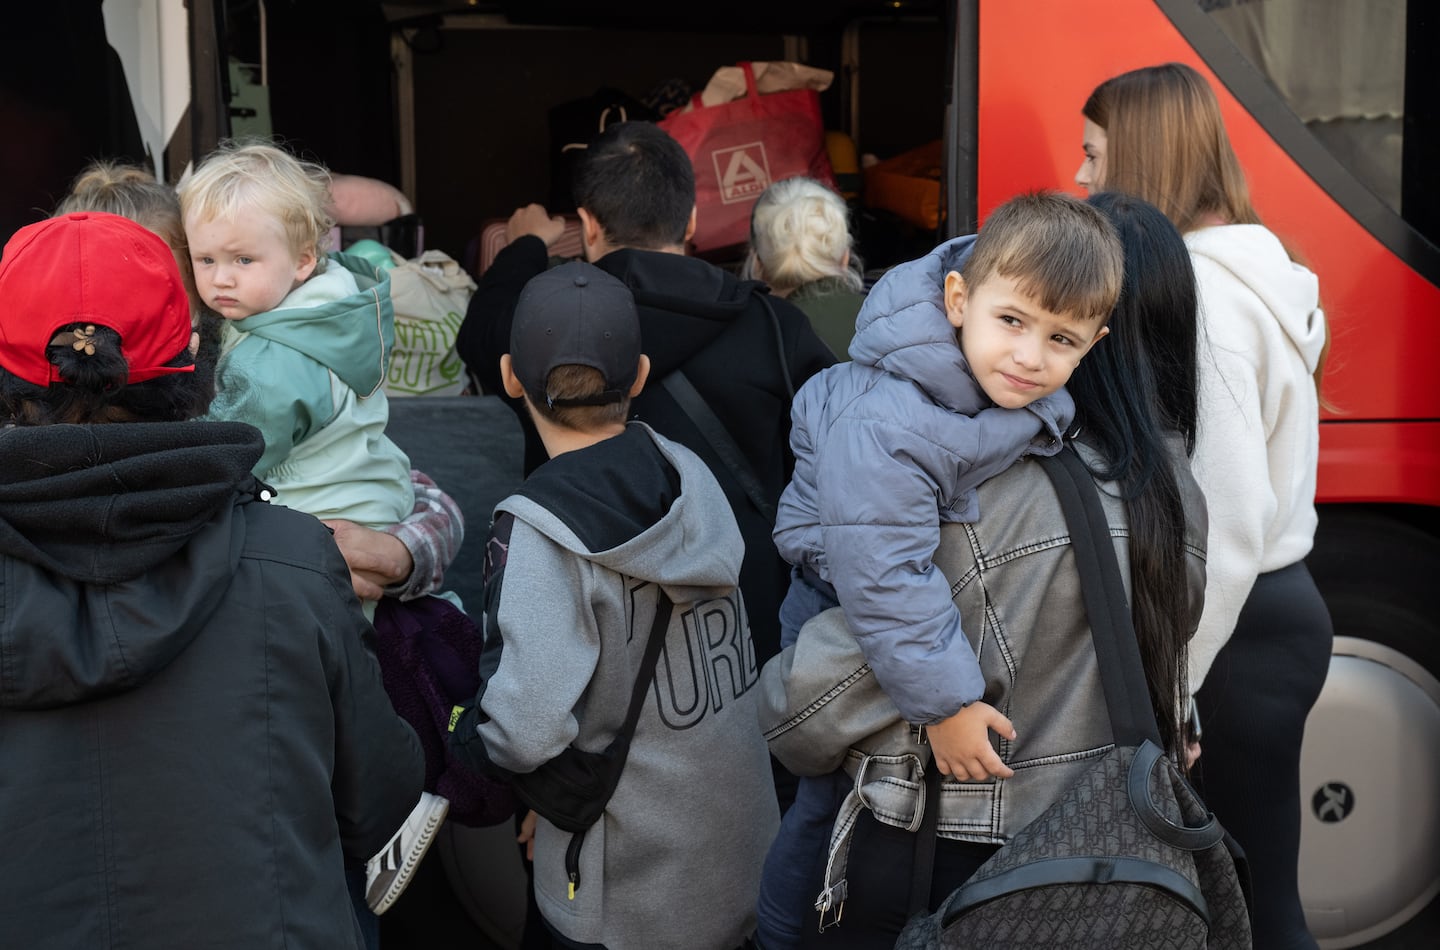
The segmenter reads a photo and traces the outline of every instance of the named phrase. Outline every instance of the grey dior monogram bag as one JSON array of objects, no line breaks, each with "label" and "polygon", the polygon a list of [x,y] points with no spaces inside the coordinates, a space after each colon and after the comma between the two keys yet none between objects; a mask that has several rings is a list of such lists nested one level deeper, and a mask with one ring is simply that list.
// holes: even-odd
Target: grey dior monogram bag
[{"label": "grey dior monogram bag", "polygon": [[[914,913],[895,945],[898,950],[957,950],[961,948],[1056,950],[1151,948],[1171,950],[1246,950],[1253,945],[1243,881],[1244,857],[1161,748],[1118,565],[1094,482],[1073,448],[1040,461],[1056,488],[1067,522],[1116,745],[1037,818],[1025,826],[932,914]],[[916,890],[928,895],[931,862],[917,846]],[[938,789],[938,775],[927,775],[927,782]]]}]

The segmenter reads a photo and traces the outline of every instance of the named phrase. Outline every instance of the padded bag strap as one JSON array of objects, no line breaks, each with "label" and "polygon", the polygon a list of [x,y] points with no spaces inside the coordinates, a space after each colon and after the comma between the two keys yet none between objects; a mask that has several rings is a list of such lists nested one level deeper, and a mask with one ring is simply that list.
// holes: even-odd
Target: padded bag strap
[{"label": "padded bag strap", "polygon": [[1071,444],[1055,455],[1038,459],[1055,486],[1070,532],[1071,543],[1116,746],[1139,746],[1145,739],[1162,748],[1119,566],[1110,538],[1109,525],[1091,474]]}]

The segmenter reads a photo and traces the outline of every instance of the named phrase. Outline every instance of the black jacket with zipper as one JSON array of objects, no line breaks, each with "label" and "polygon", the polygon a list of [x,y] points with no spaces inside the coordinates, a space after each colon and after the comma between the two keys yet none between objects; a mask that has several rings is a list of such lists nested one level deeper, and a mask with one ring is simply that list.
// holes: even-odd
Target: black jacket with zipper
[{"label": "black jacket with zipper", "polygon": [[342,865],[361,862],[385,844],[418,798],[424,771],[419,745],[382,690],[372,639],[332,536],[311,516],[262,502],[262,486],[248,472],[261,453],[259,432],[242,424],[189,422],[12,428],[0,431],[0,835],[7,847],[0,873],[0,943],[25,948],[220,947],[356,948],[363,946],[346,888]]},{"label": "black jacket with zipper", "polygon": [[[652,362],[649,383],[632,404],[632,416],[700,455],[720,483],[739,524],[746,549],[740,580],[760,663],[779,651],[778,608],[788,586],[788,569],[771,540],[772,523],[748,498],[737,479],[661,383],[674,369],[682,370],[750,463],[772,507],[788,482],[794,462],[789,445],[792,393],[814,374],[835,362],[835,356],[814,332],[804,313],[783,299],[768,294],[763,283],[741,280],[703,260],[672,253],[624,248],[610,252],[594,263],[629,286],[637,303],[643,349]],[[457,350],[484,392],[503,395],[497,362],[507,352],[515,305],[526,282],[546,269],[549,257],[542,239],[527,235],[505,247],[482,277],[457,338]],[[507,400],[519,415],[526,440],[525,473],[545,462],[545,451],[519,400]]]}]

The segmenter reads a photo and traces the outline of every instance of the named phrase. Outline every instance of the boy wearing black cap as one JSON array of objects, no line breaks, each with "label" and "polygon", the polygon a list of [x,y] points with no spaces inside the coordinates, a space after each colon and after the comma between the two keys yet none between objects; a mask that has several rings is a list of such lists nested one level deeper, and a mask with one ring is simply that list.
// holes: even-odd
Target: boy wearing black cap
[{"label": "boy wearing black cap", "polygon": [[550,458],[498,507],[489,550],[500,555],[486,586],[485,641],[473,731],[464,720],[457,738],[468,754],[515,773],[530,773],[571,746],[594,754],[605,750],[625,720],[647,642],[665,597],[674,605],[641,711],[618,784],[599,821],[580,837],[539,818],[533,839],[536,900],[548,927],[565,946],[735,948],[752,932],[760,866],[778,824],[767,748],[758,730],[755,705],[758,668],[737,583],[744,545],[725,497],[707,467],[692,452],[627,419],[630,399],[641,391],[648,373],[634,301],[626,285],[592,265],[573,262],[531,279],[520,298],[501,372],[507,393],[525,401]]}]

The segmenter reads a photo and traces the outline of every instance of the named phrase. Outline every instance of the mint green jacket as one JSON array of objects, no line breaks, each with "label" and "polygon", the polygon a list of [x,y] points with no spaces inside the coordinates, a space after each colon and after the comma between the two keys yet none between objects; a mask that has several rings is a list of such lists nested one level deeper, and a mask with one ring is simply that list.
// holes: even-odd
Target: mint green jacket
[{"label": "mint green jacket", "polygon": [[411,513],[414,503],[408,458],[384,433],[389,405],[382,389],[394,341],[394,318],[387,276],[362,259],[342,254],[330,254],[325,268],[290,293],[276,309],[225,324],[217,376],[217,394],[206,418],[250,423],[262,431],[266,449],[252,472],[277,490],[277,502],[324,519],[345,519],[376,528],[398,523]]}]

